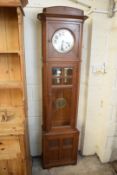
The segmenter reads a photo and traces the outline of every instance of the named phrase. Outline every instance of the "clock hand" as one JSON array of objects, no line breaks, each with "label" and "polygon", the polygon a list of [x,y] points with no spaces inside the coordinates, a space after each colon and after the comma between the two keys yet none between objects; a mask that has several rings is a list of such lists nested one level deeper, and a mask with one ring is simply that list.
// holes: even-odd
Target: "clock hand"
[{"label": "clock hand", "polygon": [[68,42],[66,42],[67,46],[70,47],[70,43]]},{"label": "clock hand", "polygon": [[64,50],[63,46],[64,42],[62,39],[61,47],[61,51],[65,51]]}]

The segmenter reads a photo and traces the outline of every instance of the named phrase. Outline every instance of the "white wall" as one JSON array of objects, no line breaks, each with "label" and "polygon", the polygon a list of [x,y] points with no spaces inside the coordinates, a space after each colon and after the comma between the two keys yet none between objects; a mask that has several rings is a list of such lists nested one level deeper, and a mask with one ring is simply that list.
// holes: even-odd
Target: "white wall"
[{"label": "white wall", "polygon": [[92,16],[93,20],[92,21],[92,32],[91,49],[90,62],[89,71],[87,95],[86,117],[85,124],[86,122],[85,129],[85,135],[83,148],[83,152],[85,155],[89,155],[97,153],[100,156],[101,160],[103,156],[101,155],[104,150],[105,146],[105,141],[107,133],[106,128],[107,130],[107,123],[109,119],[109,115],[110,109],[109,103],[112,95],[111,89],[112,81],[112,73],[108,67],[109,65],[109,34],[110,26],[109,24],[110,20],[107,16],[107,14],[98,13],[98,14],[94,12],[91,16]]},{"label": "white wall", "polygon": [[[41,154],[41,134],[42,116],[42,75],[41,71],[42,67],[41,60],[42,59],[41,54],[41,26],[39,25],[39,21],[37,21],[34,17],[33,13],[30,13],[32,11],[27,11],[26,10],[26,15],[24,19],[25,43],[25,49],[26,67],[27,87],[28,103],[28,107],[29,127],[29,131],[31,150],[31,154],[33,155],[37,155]],[[28,13],[29,12],[30,14],[30,17]]]},{"label": "white wall", "polygon": [[[110,117],[108,121],[108,126],[107,143],[107,149],[105,150],[105,154],[106,156],[109,151],[109,160],[114,161],[112,160],[117,160],[117,99],[116,101],[117,97],[117,46],[116,42],[117,34],[117,13],[115,13],[115,15],[110,22],[111,26],[110,24],[109,42],[109,60],[110,66],[109,66],[111,74],[112,74],[111,81],[112,82],[111,87],[111,97],[109,105],[110,105]],[[116,6],[117,7],[117,3]],[[116,9],[117,12],[117,8]]]},{"label": "white wall", "polygon": [[116,42],[117,32],[117,14],[112,18],[108,18],[106,10],[104,11],[98,9],[93,11],[90,15],[92,19],[92,26],[91,53],[90,58],[89,73],[87,91],[87,95],[85,117],[84,137],[82,150],[84,155],[91,155],[97,153],[102,162],[106,162],[110,161],[117,160],[117,133],[116,135],[117,127],[117,103],[116,99],[117,93],[117,69],[116,65],[117,61],[116,62],[117,48]]},{"label": "white wall", "polygon": [[[107,17],[107,13],[108,1],[106,0],[98,1],[100,0],[88,0],[86,1],[82,0],[82,2],[86,2],[90,4],[93,8],[89,15],[89,19],[85,22],[84,27],[84,31],[82,53],[81,77],[80,88],[80,95],[79,104],[78,119],[77,126],[81,132],[80,137],[80,143],[79,148],[84,155],[91,155],[97,153],[103,163],[111,160],[117,159],[117,138],[116,134],[117,128],[117,112],[116,108],[117,104],[116,98],[117,92],[117,69],[116,52],[117,48],[116,44],[117,32],[117,16],[110,18]],[[27,79],[28,99],[28,106],[30,142],[31,148],[31,153],[33,156],[41,154],[41,142],[42,108],[42,84],[41,75],[42,62],[41,49],[42,51],[41,42],[41,25],[37,18],[38,13],[42,12],[43,7],[58,5],[62,5],[81,8],[85,9],[85,13],[89,12],[87,9],[77,5],[67,0],[61,1],[63,0],[57,1],[53,0],[43,1],[31,0],[27,8],[25,8],[25,14],[26,14],[24,22],[25,22],[25,42],[26,64]]]}]

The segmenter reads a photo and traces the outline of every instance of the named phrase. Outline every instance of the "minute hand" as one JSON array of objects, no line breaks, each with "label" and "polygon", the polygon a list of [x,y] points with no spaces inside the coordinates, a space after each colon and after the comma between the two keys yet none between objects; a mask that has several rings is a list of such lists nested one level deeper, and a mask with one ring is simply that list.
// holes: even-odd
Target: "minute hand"
[{"label": "minute hand", "polygon": [[64,40],[62,40],[61,45],[61,51],[64,51],[64,46],[63,48],[64,42]]}]

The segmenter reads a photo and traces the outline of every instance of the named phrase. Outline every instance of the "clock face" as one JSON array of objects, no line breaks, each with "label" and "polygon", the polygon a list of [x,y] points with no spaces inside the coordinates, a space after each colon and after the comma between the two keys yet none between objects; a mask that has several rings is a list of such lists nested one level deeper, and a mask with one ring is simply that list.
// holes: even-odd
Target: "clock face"
[{"label": "clock face", "polygon": [[52,38],[52,44],[55,50],[60,53],[66,53],[68,52],[73,48],[74,44],[74,37],[73,35],[69,30],[65,29],[60,29],[58,30],[54,33],[54,34]]}]

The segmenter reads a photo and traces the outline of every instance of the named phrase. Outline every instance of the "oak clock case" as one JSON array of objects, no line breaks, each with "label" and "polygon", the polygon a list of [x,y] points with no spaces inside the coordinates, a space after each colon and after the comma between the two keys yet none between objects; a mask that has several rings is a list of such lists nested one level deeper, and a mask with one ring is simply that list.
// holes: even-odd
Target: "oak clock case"
[{"label": "oak clock case", "polygon": [[44,168],[47,168],[55,166],[71,164],[75,164],[77,161],[77,152],[78,148],[79,132],[76,128],[77,116],[77,108],[79,92],[79,87],[81,55],[82,31],[83,26],[83,22],[87,17],[83,15],[83,11],[78,9],[67,7],[50,7],[43,10],[43,13],[38,15],[39,20],[41,20],[42,24],[42,47],[43,55],[43,128],[43,164]]}]

